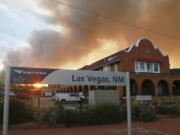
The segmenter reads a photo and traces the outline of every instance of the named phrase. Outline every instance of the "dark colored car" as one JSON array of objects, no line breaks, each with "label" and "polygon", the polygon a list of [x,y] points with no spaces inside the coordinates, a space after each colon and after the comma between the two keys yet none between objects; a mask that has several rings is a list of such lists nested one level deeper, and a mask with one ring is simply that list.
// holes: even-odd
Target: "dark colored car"
[{"label": "dark colored car", "polygon": [[32,97],[29,95],[25,93],[16,93],[16,98],[22,100],[30,100]]}]

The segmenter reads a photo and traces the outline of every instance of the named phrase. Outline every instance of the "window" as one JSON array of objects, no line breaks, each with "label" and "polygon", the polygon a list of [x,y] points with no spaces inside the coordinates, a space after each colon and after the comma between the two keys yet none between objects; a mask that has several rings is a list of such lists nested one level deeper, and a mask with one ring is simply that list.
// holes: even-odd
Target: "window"
[{"label": "window", "polygon": [[114,72],[118,72],[118,64],[114,64]]},{"label": "window", "polygon": [[158,72],[160,72],[159,69],[160,71],[159,64],[158,63],[154,63],[154,72],[160,73]]},{"label": "window", "polygon": [[114,56],[115,57],[110,57],[106,60],[110,61],[114,59],[116,57]]},{"label": "window", "polygon": [[139,62],[136,61],[135,64],[135,71],[138,72],[140,71]]},{"label": "window", "polygon": [[103,71],[110,71],[110,67],[111,66],[107,65],[103,67]]},{"label": "window", "polygon": [[160,73],[160,67],[159,63],[145,62],[136,61],[135,64],[135,72],[143,72],[156,73]]},{"label": "window", "polygon": [[153,63],[146,63],[147,71],[148,72],[153,72],[153,65],[152,67]]},{"label": "window", "polygon": [[140,71],[145,71],[145,63],[144,62],[140,62]]},{"label": "window", "polygon": [[76,94],[70,94],[71,97],[78,97],[78,95]]}]

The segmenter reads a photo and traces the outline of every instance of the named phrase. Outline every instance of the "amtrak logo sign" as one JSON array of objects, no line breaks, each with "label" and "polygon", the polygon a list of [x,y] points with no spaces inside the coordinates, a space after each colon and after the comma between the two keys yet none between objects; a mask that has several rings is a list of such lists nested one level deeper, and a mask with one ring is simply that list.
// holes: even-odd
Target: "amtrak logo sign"
[{"label": "amtrak logo sign", "polygon": [[21,74],[23,71],[24,70],[14,70],[14,72]]},{"label": "amtrak logo sign", "polygon": [[30,71],[18,70],[14,70],[14,72],[21,74],[34,75],[46,75],[48,73],[44,72],[40,72]]},{"label": "amtrak logo sign", "polygon": [[12,83],[21,84],[28,84],[40,82],[49,74],[54,71],[58,69],[54,69],[38,68],[33,68],[17,67],[11,67],[11,78],[10,82]]}]

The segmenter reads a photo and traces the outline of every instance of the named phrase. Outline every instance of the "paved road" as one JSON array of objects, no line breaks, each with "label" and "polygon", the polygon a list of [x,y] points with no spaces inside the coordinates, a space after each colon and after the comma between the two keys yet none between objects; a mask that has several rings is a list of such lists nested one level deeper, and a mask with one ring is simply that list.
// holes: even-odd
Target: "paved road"
[{"label": "paved road", "polygon": [[[44,107],[43,108],[45,107],[49,107],[54,105],[54,100],[53,102],[52,97],[40,97],[40,107]],[[33,102],[35,103],[36,106],[38,103],[38,99],[35,95],[33,98]]]}]

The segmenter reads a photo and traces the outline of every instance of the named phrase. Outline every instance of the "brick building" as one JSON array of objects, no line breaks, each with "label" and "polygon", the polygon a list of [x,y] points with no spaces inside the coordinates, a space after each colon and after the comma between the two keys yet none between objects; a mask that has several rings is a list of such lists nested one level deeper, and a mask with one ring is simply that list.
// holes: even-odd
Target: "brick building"
[{"label": "brick building", "polygon": [[[139,95],[165,96],[167,96],[180,95],[180,69],[170,69],[169,59],[168,55],[164,54],[159,48],[154,45],[152,41],[146,38],[142,38],[128,48],[127,48],[109,56],[104,58],[89,65],[87,65],[81,68],[81,70],[97,70],[102,71],[125,72],[130,72],[130,86],[131,94],[132,96]],[[118,87],[90,86],[92,87],[86,86],[77,86],[79,87],[75,89],[85,90],[100,89],[116,89],[120,90],[120,94],[121,96],[125,96],[125,88],[121,87],[116,88]]]}]

